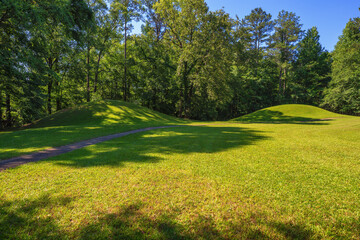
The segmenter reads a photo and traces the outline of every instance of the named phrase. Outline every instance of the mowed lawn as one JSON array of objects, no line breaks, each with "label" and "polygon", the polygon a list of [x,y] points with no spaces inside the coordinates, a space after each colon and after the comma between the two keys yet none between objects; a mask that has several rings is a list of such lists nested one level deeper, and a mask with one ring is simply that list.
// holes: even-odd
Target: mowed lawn
[{"label": "mowed lawn", "polygon": [[43,161],[0,172],[0,239],[238,239],[360,239],[360,117],[345,117],[316,122],[254,123],[221,122],[202,126],[189,126],[143,132],[95,145]]},{"label": "mowed lawn", "polygon": [[104,101],[92,102],[76,106],[76,107],[61,111],[42,119],[27,127],[19,131],[14,131],[0,132],[0,161],[9,158],[38,151],[53,147],[60,146],[101,136],[148,127],[170,125],[186,124],[188,121],[183,120],[168,116],[134,104],[121,101],[111,100],[102,100]]},{"label": "mowed lawn", "polygon": [[220,123],[215,125],[182,127],[140,133],[92,146],[40,162],[29,164],[0,173],[0,239],[39,239],[43,238],[64,239],[239,239],[310,239],[329,238],[360,239],[360,118],[353,117],[306,123],[262,124]]}]

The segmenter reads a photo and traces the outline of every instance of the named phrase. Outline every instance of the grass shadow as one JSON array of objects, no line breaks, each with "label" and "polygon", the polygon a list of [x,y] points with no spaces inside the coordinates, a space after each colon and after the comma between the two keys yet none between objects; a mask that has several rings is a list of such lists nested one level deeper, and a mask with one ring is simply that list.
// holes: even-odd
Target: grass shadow
[{"label": "grass shadow", "polygon": [[142,213],[141,203],[135,203],[119,208],[116,213],[107,214],[103,214],[103,217],[99,218],[97,222],[87,226],[81,230],[80,239],[127,239],[132,240],[139,239],[168,239],[175,240],[186,239],[190,240],[195,239],[270,239],[267,235],[259,230],[252,229],[246,221],[239,222],[235,225],[228,226],[228,228],[220,230],[212,217],[199,215],[190,220],[191,224],[187,226],[180,224],[176,218],[176,211],[171,210],[166,212],[162,212],[157,216],[150,217]]},{"label": "grass shadow", "polygon": [[[225,231],[219,229],[212,217],[200,215],[191,219],[189,223],[181,224],[177,218],[177,210],[162,210],[152,217],[144,212],[142,202],[133,202],[120,207],[111,212],[113,213],[99,212],[95,218],[91,217],[85,217],[79,226],[68,229],[58,221],[50,214],[38,216],[38,212],[46,210],[50,212],[56,210],[58,206],[66,207],[72,200],[68,198],[57,197],[57,198],[46,195],[33,200],[26,199],[13,201],[3,201],[0,205],[0,239],[82,239],[86,240],[99,239],[126,239],[130,240],[141,239],[170,239],[174,240],[181,239],[234,239],[234,236],[240,236],[244,239],[269,239],[266,235],[258,230],[251,229],[246,221],[229,226]],[[238,229],[242,229],[241,233]]]},{"label": "grass shadow", "polygon": [[145,123],[164,122],[170,121],[173,122],[185,123],[185,120],[180,119],[163,114],[135,104],[121,101],[103,100],[104,101],[93,102],[76,106],[72,108],[60,111],[39,121],[35,124],[30,125],[29,128],[65,126],[82,125],[107,126],[123,124],[129,125]]},{"label": "grass shadow", "polygon": [[55,206],[67,206],[73,199],[66,197],[61,197],[53,198],[48,195],[44,195],[36,199],[32,200],[5,201],[1,200],[0,207],[0,239],[30,239],[28,238],[37,239],[67,239],[64,232],[56,223],[52,216],[42,217],[38,217],[38,211],[46,209],[51,209]]},{"label": "grass shadow", "polygon": [[[199,214],[193,215],[184,222],[178,221],[179,210],[168,208],[159,209],[155,212],[149,212],[148,206],[139,201],[128,203],[108,212],[98,212],[95,217],[84,216],[79,226],[71,226],[71,231],[56,218],[60,209],[69,208],[73,200],[69,197],[54,197],[46,194],[34,199],[25,199],[12,201],[0,199],[0,239],[81,239],[85,240],[100,239],[126,239],[131,240],[140,239],[170,239],[174,240],[181,239],[266,239],[287,239],[291,240],[300,239],[317,239],[321,237],[303,224],[282,221],[271,221],[268,215],[252,210],[252,218],[238,218],[234,221],[218,224],[212,216]],[[359,222],[354,219],[349,226],[348,222],[338,223],[337,228],[360,232]],[[334,238],[345,238],[341,235],[333,235]],[[232,216],[238,216],[239,212],[234,212]],[[347,229],[352,226],[357,229]],[[354,239],[358,238],[354,234]]]},{"label": "grass shadow", "polygon": [[260,110],[262,111],[254,112],[254,113],[243,116],[232,121],[238,122],[251,123],[265,123],[278,124],[282,123],[293,124],[298,124],[319,125],[326,125],[328,120],[329,121],[333,120],[331,119],[321,119],[305,117],[293,116],[288,116],[283,113],[279,111],[265,110]]},{"label": "grass shadow", "polygon": [[59,165],[75,167],[114,166],[121,166],[126,162],[149,163],[154,163],[166,159],[154,155],[160,154],[164,155],[200,153],[214,153],[224,151],[233,148],[237,148],[248,145],[254,144],[258,141],[264,140],[269,138],[259,131],[238,127],[229,127],[191,126],[186,127],[180,127],[171,129],[165,129],[139,133],[133,135],[104,142],[93,147],[80,149],[48,160],[46,161],[54,161]]},{"label": "grass shadow", "polygon": [[93,138],[147,127],[184,124],[190,122],[188,121],[165,115],[137,105],[120,101],[112,101],[108,100],[80,105],[70,109],[56,113],[41,120],[36,123],[24,128],[20,131],[0,132],[0,160],[9,158],[41,150],[46,148],[55,147]]},{"label": "grass shadow", "polygon": [[297,224],[280,222],[275,222],[268,224],[280,233],[287,239],[296,240],[303,240],[312,239],[312,238],[314,234],[311,230],[306,228],[305,226]]}]

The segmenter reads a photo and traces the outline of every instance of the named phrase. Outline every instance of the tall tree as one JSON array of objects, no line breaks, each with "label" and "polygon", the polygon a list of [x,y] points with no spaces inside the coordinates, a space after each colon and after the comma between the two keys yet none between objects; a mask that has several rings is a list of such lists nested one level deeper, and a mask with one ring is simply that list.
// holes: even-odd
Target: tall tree
[{"label": "tall tree", "polygon": [[338,42],[332,55],[333,56],[332,75],[332,79],[328,88],[325,93],[325,97],[323,102],[323,106],[335,111],[348,114],[360,115],[360,18],[358,17],[350,20],[347,24]]},{"label": "tall tree", "polygon": [[[53,66],[59,58],[53,55],[53,49],[57,49],[60,32],[64,35],[74,40],[81,36],[83,25],[87,22],[92,13],[86,7],[84,1],[68,0],[60,0],[56,1],[42,0],[36,1],[6,0],[1,2],[0,19],[1,28],[0,32],[1,44],[0,49],[1,53],[0,68],[1,79],[5,81],[0,83],[0,89],[5,93],[0,95],[6,104],[7,126],[13,125],[15,119],[11,113],[16,113],[16,122],[19,123],[31,121],[35,117],[40,117],[37,113],[41,111],[43,95],[41,89],[45,79],[49,80],[48,87],[56,76]],[[48,108],[51,109],[51,102]]]},{"label": "tall tree", "polygon": [[103,0],[87,0],[87,5],[92,11],[94,15],[94,24],[88,25],[86,29],[85,39],[84,43],[86,63],[86,99],[89,103],[91,96],[91,92],[92,92],[90,84],[92,76],[92,72],[94,73],[93,88],[93,92],[96,92],[99,73],[100,63],[104,53],[108,47],[108,42],[111,37],[111,32],[115,30],[117,24],[112,24],[109,16],[108,11],[107,3]]},{"label": "tall tree", "polygon": [[234,34],[236,38],[234,53],[236,57],[233,66],[231,85],[233,92],[233,97],[228,107],[228,118],[239,116],[241,114],[246,114],[262,108],[270,106],[273,104],[277,94],[275,82],[277,79],[274,74],[276,67],[273,62],[273,57],[269,54],[270,34],[273,28],[273,21],[271,21],[271,15],[259,8],[252,10],[251,14],[242,19],[237,21]]},{"label": "tall tree", "polygon": [[[178,84],[180,91],[180,100],[177,107],[179,116],[186,117],[191,117],[191,107],[195,89],[203,77],[205,66],[209,71],[216,70],[210,67],[213,63],[211,56],[215,57],[216,53],[231,51],[230,47],[227,48],[225,44],[231,41],[225,41],[228,37],[233,24],[227,15],[222,12],[214,13],[210,13],[206,4],[203,0],[178,0],[174,1],[170,0],[161,0],[155,4],[156,11],[165,22],[167,29],[164,38],[165,43],[175,54],[171,57],[176,61],[177,77]],[[228,58],[228,54],[218,55],[218,64]],[[227,71],[231,66],[224,63],[222,70]],[[219,79],[213,83],[221,84],[221,80],[226,82],[226,78]],[[226,93],[226,88],[220,93]],[[211,72],[206,72],[209,76]]]},{"label": "tall tree", "polygon": [[121,20],[123,24],[124,38],[124,68],[123,91],[123,100],[128,101],[130,94],[130,83],[128,79],[128,71],[127,64],[128,66],[127,57],[128,57],[127,50],[127,41],[133,27],[131,23],[134,21],[138,21],[141,19],[143,10],[142,2],[139,0],[114,0],[112,3],[112,11],[113,15],[117,15]]},{"label": "tall tree", "polygon": [[282,10],[275,21],[275,31],[271,38],[273,46],[275,52],[274,54],[278,65],[279,71],[279,96],[285,97],[285,95],[288,77],[288,71],[291,63],[294,59],[296,49],[298,41],[301,39],[303,31],[301,30],[302,24],[300,24],[300,17],[296,16],[295,13],[290,12]]},{"label": "tall tree", "polygon": [[307,31],[304,37],[300,42],[298,48],[297,58],[294,64],[294,71],[293,84],[297,85],[296,91],[293,91],[293,97],[298,102],[309,104],[319,105],[323,95],[323,91],[330,81],[331,65],[331,59],[330,55],[321,45],[319,41],[320,37],[316,27],[313,27]]},{"label": "tall tree", "polygon": [[151,28],[152,28],[154,32],[156,37],[155,41],[160,41],[163,37],[165,33],[166,29],[166,26],[163,20],[159,14],[157,13],[156,12],[154,8],[154,4],[160,0],[143,0],[145,8],[146,20],[146,21]]},{"label": "tall tree", "polygon": [[142,35],[135,37],[137,62],[138,66],[138,80],[136,83],[135,93],[138,101],[142,104],[152,109],[169,114],[173,114],[176,112],[175,108],[175,104],[178,100],[177,87],[175,83],[176,65],[174,59],[172,59],[173,51],[167,47],[164,41],[164,35],[166,31],[166,26],[163,20],[158,13],[155,12],[154,5],[159,0],[144,0],[145,10],[145,24],[142,28]]},{"label": "tall tree", "polygon": [[274,25],[271,14],[266,13],[262,8],[256,8],[252,10],[250,15],[248,15],[243,19],[242,24],[244,27],[248,29],[250,34],[251,34],[251,47],[255,50],[257,54],[260,54],[260,51],[268,45],[265,45],[264,47],[264,43],[268,43],[270,35],[273,29]]}]

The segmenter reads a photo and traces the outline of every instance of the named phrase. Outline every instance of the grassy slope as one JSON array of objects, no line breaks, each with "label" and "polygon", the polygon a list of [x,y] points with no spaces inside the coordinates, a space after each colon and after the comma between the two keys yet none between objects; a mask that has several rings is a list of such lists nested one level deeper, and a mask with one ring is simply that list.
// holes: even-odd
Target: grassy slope
[{"label": "grassy slope", "polygon": [[59,146],[95,137],[151,126],[157,126],[184,123],[184,121],[129,103],[118,101],[108,101],[110,100],[84,104],[67,110],[56,113],[37,122],[27,129],[18,131],[0,132],[0,159],[4,159],[28,153],[45,149],[50,147]]},{"label": "grassy slope", "polygon": [[286,104],[288,105],[283,105],[266,108],[255,112],[232,120],[238,122],[290,122],[313,121],[323,119],[333,118],[346,117],[346,116],[334,113],[324,110],[320,108],[307,105],[293,104]]},{"label": "grassy slope", "polygon": [[[44,161],[29,164],[0,173],[0,239],[14,238],[95,239],[121,238],[126,239],[274,239],[359,239],[360,233],[360,133],[360,117],[345,117],[322,122],[263,124],[220,123],[214,125],[158,130],[128,136],[85,148]],[[332,116],[326,114],[314,118],[328,118]]]}]

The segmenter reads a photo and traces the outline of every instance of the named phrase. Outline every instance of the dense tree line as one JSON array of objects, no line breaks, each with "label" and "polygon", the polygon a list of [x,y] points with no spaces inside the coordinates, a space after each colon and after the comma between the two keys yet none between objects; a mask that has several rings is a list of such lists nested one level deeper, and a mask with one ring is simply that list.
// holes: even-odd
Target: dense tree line
[{"label": "dense tree line", "polygon": [[[360,114],[360,21],[358,17],[349,21],[333,53],[327,52],[321,45],[316,27],[304,31],[299,16],[292,12],[282,11],[275,18],[261,8],[257,8],[242,19],[233,19],[223,10],[211,11],[203,0],[1,0],[0,10],[0,127],[5,128],[30,122],[43,116],[79,103],[103,99],[120,99],[137,103],[167,114],[201,120],[229,119],[268,106],[285,103],[301,103],[322,106],[331,110],[356,115]],[[137,21],[143,21],[141,34],[132,34],[133,24]]]}]

